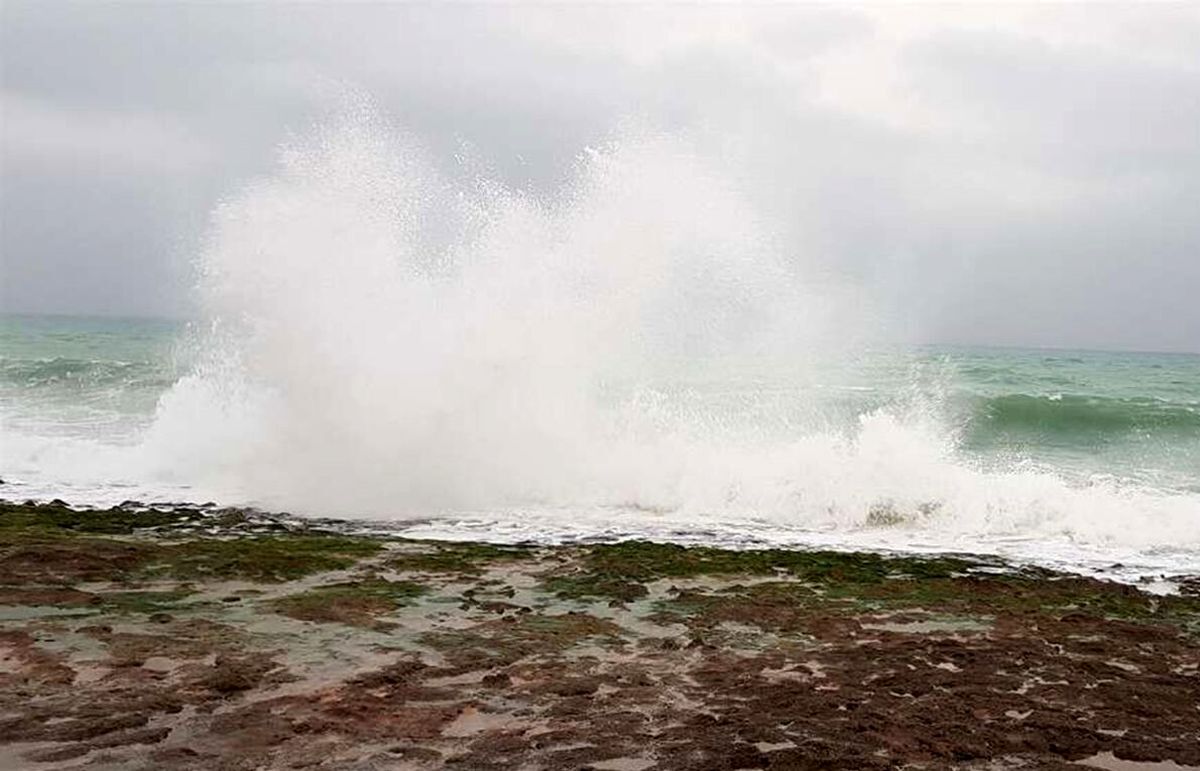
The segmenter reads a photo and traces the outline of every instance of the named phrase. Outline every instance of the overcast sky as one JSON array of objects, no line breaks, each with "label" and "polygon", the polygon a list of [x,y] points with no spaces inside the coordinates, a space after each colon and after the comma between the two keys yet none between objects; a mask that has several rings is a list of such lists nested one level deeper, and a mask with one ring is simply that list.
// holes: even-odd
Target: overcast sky
[{"label": "overcast sky", "polygon": [[614,7],[76,3],[3,0],[1,307],[12,311],[184,316],[190,312],[191,267],[215,202],[273,167],[277,143],[327,115],[349,90],[368,95],[391,122],[405,127],[443,160],[467,148],[509,184],[552,196],[581,152],[630,119],[689,135],[733,164],[760,209],[778,227],[788,248],[867,288],[907,337],[922,341],[1200,351],[1200,5],[978,6]]}]

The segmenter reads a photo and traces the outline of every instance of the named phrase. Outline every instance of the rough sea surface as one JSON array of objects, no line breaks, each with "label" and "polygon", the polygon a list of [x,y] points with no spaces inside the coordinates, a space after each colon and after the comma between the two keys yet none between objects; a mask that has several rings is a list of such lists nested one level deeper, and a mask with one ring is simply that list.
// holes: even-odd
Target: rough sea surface
[{"label": "rough sea surface", "polygon": [[[427,415],[445,427],[415,426],[410,437],[371,384],[323,391],[329,402],[305,405],[329,414],[307,426],[276,422],[287,382],[243,383],[241,392],[201,364],[212,349],[195,327],[178,322],[8,315],[0,318],[1,495],[10,500],[61,498],[73,504],[210,502],[364,520],[418,536],[552,542],[636,536],[731,545],[792,544],[909,551],[979,552],[1130,577],[1194,572],[1200,563],[1200,355],[948,347],[865,351],[818,369],[770,370],[744,358],[695,373],[686,365],[650,376],[592,382],[590,424],[596,436],[578,436],[579,454],[547,458],[512,441],[490,413],[477,412],[479,447],[470,447],[470,414]],[[355,445],[354,455],[340,458],[317,446],[322,430],[333,448]],[[379,407],[379,431],[368,430],[358,414]],[[356,402],[343,427],[332,423],[347,407],[338,400]],[[394,399],[403,399],[404,377],[393,375]],[[413,437],[425,442],[425,456],[410,454]],[[271,430],[290,432],[284,437],[254,436]],[[445,409],[476,410],[466,401]],[[533,442],[545,427],[529,426]],[[560,415],[573,431],[582,425]]]},{"label": "rough sea surface", "polygon": [[836,259],[791,244],[737,177],[678,137],[632,129],[582,153],[562,186],[545,195],[513,188],[468,166],[448,167],[365,108],[282,146],[276,170],[221,199],[196,258],[195,323],[5,317],[0,342],[4,496],[111,505],[126,500],[253,505],[268,511],[376,522],[414,535],[539,542],[636,537],[733,545],[791,544],[896,550],[988,553],[1133,577],[1195,572],[1200,560],[1200,356],[1181,355],[897,346],[904,322],[871,285],[831,266]]}]

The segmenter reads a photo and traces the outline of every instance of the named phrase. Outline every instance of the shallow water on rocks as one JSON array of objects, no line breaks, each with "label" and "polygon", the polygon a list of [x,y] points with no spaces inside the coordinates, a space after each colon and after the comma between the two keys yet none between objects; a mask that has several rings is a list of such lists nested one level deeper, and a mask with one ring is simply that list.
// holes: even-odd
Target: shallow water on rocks
[{"label": "shallow water on rocks", "polygon": [[1158,761],[1154,762],[1140,761],[1133,761],[1116,758],[1111,752],[1104,752],[1078,762],[1083,765],[1108,771],[1200,771],[1200,766],[1188,765],[1180,765],[1172,761]]}]

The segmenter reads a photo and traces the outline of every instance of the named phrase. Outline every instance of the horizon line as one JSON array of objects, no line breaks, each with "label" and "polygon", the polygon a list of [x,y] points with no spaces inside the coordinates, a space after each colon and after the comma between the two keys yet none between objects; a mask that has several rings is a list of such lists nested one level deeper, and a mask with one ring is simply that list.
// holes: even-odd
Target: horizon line
[{"label": "horizon line", "polygon": [[[977,348],[997,350],[1045,351],[1087,353],[1119,353],[1200,356],[1200,349],[1169,349],[1079,346],[1044,344],[1022,344],[991,342],[934,341],[886,344],[882,347],[913,347]],[[36,317],[139,321],[154,321],[184,324],[200,320],[194,316],[149,314],[141,313],[117,313],[97,311],[78,313],[59,311],[16,311],[0,310],[0,317]]]}]

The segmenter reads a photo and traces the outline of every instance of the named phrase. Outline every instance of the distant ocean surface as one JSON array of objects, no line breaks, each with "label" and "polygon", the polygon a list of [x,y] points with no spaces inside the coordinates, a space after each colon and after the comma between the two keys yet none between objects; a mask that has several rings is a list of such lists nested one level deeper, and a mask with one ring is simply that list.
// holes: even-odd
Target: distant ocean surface
[{"label": "distant ocean surface", "polygon": [[[632,536],[753,545],[770,544],[991,552],[1053,564],[1152,573],[1197,572],[1200,567],[1200,355],[953,347],[873,351],[804,375],[732,365],[695,374],[685,366],[652,379],[598,382],[589,396],[609,418],[604,429],[617,439],[551,470],[554,481],[537,480],[538,454],[514,472],[531,474],[521,488],[481,485],[477,495],[442,496],[437,475],[453,464],[446,481],[503,474],[516,445],[487,446],[498,436],[492,413],[480,415],[479,447],[431,446],[417,462],[401,451],[404,428],[380,401],[380,434],[353,420],[337,424],[343,400],[358,400],[355,415],[381,397],[363,387],[327,392],[328,404],[309,399],[312,426],[273,422],[272,406],[251,391],[233,394],[200,353],[196,329],[169,321],[7,315],[0,318],[1,497],[12,500],[61,498],[76,504],[112,504],[122,501],[252,504],[295,512],[389,521],[417,535],[547,541]],[[352,460],[321,454],[322,436],[334,446],[362,449]],[[288,432],[277,447],[254,432]],[[272,468],[248,472],[262,454]],[[289,389],[286,381],[267,384],[270,393]],[[409,385],[397,374],[394,399]],[[423,424],[420,437],[440,436]],[[499,383],[495,399],[511,398]]]}]

